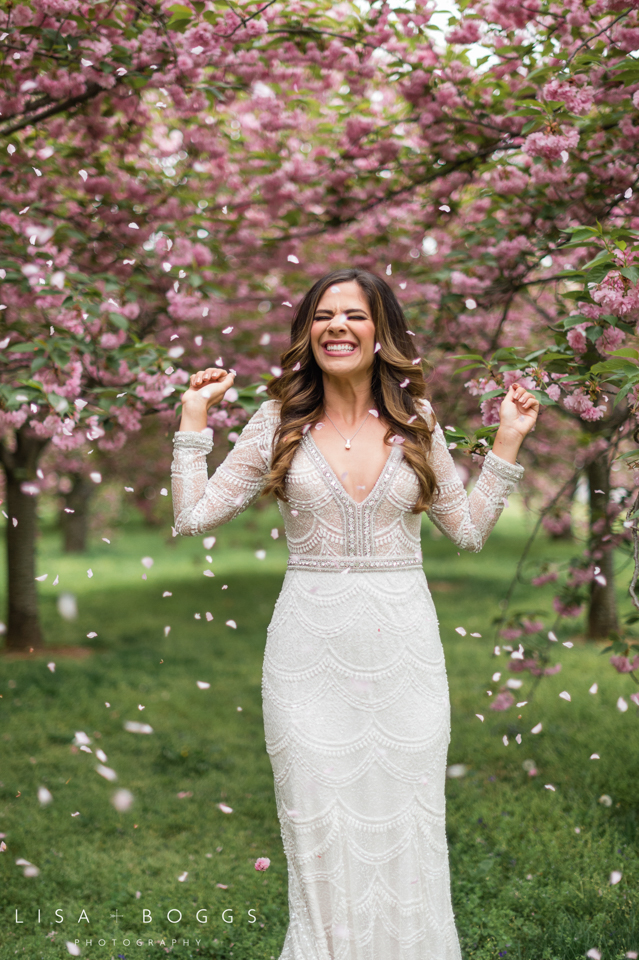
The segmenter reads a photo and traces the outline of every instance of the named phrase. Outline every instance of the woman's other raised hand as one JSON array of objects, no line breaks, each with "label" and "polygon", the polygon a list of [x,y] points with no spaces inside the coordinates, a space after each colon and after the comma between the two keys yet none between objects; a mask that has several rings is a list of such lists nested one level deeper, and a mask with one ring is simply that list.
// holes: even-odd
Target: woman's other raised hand
[{"label": "woman's other raised hand", "polygon": [[189,387],[182,396],[182,416],[179,430],[202,431],[206,426],[206,418],[209,408],[219,403],[223,398],[226,392],[233,384],[235,376],[235,370],[228,371],[215,367],[210,367],[191,375]]}]

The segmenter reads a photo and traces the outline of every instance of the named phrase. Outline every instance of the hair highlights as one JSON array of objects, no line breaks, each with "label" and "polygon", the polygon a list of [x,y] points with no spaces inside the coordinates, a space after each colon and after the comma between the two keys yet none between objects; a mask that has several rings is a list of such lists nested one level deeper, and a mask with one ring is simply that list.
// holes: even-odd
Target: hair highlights
[{"label": "hair highlights", "polygon": [[269,382],[268,396],[281,402],[280,421],[275,437],[272,464],[265,491],[274,493],[279,499],[286,500],[285,482],[292,460],[305,431],[322,416],[324,399],[322,371],[316,361],[311,346],[311,328],[318,304],[329,287],[340,282],[357,281],[368,300],[380,348],[375,355],[371,386],[375,404],[380,416],[389,426],[384,438],[387,444],[395,434],[403,437],[403,456],[416,473],[420,491],[413,512],[418,514],[429,507],[437,491],[436,477],[429,461],[432,431],[414,401],[426,397],[426,385],[420,363],[413,363],[417,356],[400,304],[390,286],[381,278],[365,270],[345,269],[331,272],[317,280],[299,304],[292,321],[290,346],[281,356],[282,375]]}]

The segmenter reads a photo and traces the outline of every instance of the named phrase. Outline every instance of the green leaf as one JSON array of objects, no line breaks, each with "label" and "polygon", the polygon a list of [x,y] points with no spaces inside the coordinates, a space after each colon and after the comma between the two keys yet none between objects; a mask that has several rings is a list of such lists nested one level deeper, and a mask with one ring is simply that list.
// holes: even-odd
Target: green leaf
[{"label": "green leaf", "polygon": [[128,319],[122,315],[114,312],[109,312],[109,318],[114,325],[120,329],[124,330],[128,330],[129,323]]},{"label": "green leaf", "polygon": [[539,401],[542,405],[555,405],[557,401],[553,401],[544,391],[540,391],[535,389],[530,389],[528,392],[535,396]]},{"label": "green leaf", "polygon": [[634,359],[639,360],[639,351],[633,348],[626,347],[624,348],[620,348],[611,352],[611,356],[627,357]]}]

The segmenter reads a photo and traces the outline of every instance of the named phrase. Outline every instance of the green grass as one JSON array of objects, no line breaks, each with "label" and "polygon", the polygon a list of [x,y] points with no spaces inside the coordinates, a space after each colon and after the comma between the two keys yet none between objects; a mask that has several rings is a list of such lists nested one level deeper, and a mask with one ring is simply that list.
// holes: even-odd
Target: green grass
[{"label": "green grass", "polygon": [[[161,957],[169,947],[173,956],[245,960],[278,959],[288,922],[286,872],[261,715],[261,666],[266,630],[284,573],[286,554],[280,515],[274,507],[252,511],[217,532],[210,579],[201,538],[178,538],[130,524],[107,544],[97,539],[85,557],[61,557],[56,531],[47,531],[40,541],[38,572],[50,575],[40,588],[49,655],[28,659],[0,658],[0,828],[8,848],[0,857],[0,958],[67,958],[65,941],[80,938],[83,957]],[[597,946],[604,960],[618,960],[639,947],[637,892],[639,888],[637,707],[619,713],[616,698],[633,692],[632,680],[613,671],[597,645],[580,642],[577,623],[574,648],[556,647],[563,671],[543,681],[528,706],[495,714],[486,693],[494,669],[505,673],[506,658],[492,658],[492,623],[531,521],[513,509],[503,517],[481,555],[465,554],[424,530],[425,570],[435,598],[446,655],[452,706],[452,737],[448,762],[467,764],[466,777],[447,781],[447,817],[454,907],[465,960],[573,960]],[[94,772],[95,756],[71,748],[75,731],[85,731],[119,776],[112,784]],[[57,613],[56,598],[66,590],[78,597],[78,619],[68,623]],[[127,812],[117,813],[110,798],[119,786],[131,790],[135,801]],[[573,545],[540,543],[534,550],[564,559],[577,552]],[[552,587],[528,593],[522,586],[517,599],[548,606]],[[94,652],[83,660],[55,654],[59,645],[82,645]],[[151,723],[153,735],[126,733],[124,719]],[[22,857],[39,867],[39,876],[25,877],[15,860]],[[36,795],[40,785],[50,789],[55,801],[42,807]],[[272,866],[263,874],[253,868],[257,857],[269,856]],[[182,923],[170,923],[165,916],[172,907],[183,911]],[[530,778],[521,765],[534,759],[539,775]],[[623,871],[621,883],[609,885],[610,871]],[[602,793],[613,798],[610,808],[597,802]],[[145,555],[155,560],[143,581]],[[198,909],[204,909],[209,923],[196,923]],[[152,923],[142,923],[142,909],[151,910]],[[525,681],[518,698],[526,701],[530,683]],[[541,719],[543,732],[533,736],[529,730]],[[221,919],[226,907],[232,910],[233,924]],[[593,697],[587,690],[596,679],[600,691]],[[232,815],[219,810],[220,801],[233,807]],[[211,683],[209,690],[198,690],[197,679]],[[570,691],[571,703],[558,697],[561,690]],[[255,558],[256,549],[266,549],[266,560]],[[91,923],[77,922],[83,908]]]}]

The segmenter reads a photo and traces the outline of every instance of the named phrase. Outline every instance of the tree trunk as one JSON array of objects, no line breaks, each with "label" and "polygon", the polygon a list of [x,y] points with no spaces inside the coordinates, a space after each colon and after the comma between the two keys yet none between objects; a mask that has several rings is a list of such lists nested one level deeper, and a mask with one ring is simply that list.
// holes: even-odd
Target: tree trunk
[{"label": "tree trunk", "polygon": [[49,439],[37,437],[29,428],[23,427],[16,431],[16,450],[10,453],[5,446],[0,446],[0,456],[6,473],[6,511],[9,516],[6,527],[8,594],[8,610],[6,644],[6,649],[21,650],[41,648],[43,643],[38,610],[38,599],[35,578],[35,555],[37,520],[36,510],[37,496],[23,492],[22,485],[26,483],[35,483],[38,460]]},{"label": "tree trunk", "polygon": [[618,621],[616,600],[614,586],[614,554],[610,544],[611,527],[608,512],[610,489],[610,479],[609,466],[605,452],[588,466],[588,476],[590,499],[590,550],[592,558],[607,582],[603,585],[594,580],[591,585],[588,618],[588,637],[592,639],[603,639],[609,637],[610,633],[618,630]]},{"label": "tree trunk", "polygon": [[94,484],[81,474],[71,474],[73,484],[72,489],[65,496],[65,508],[73,510],[72,514],[62,510],[60,516],[60,523],[63,531],[64,543],[63,549],[65,553],[84,553],[87,548],[87,541],[89,514],[89,502],[94,489]]}]

